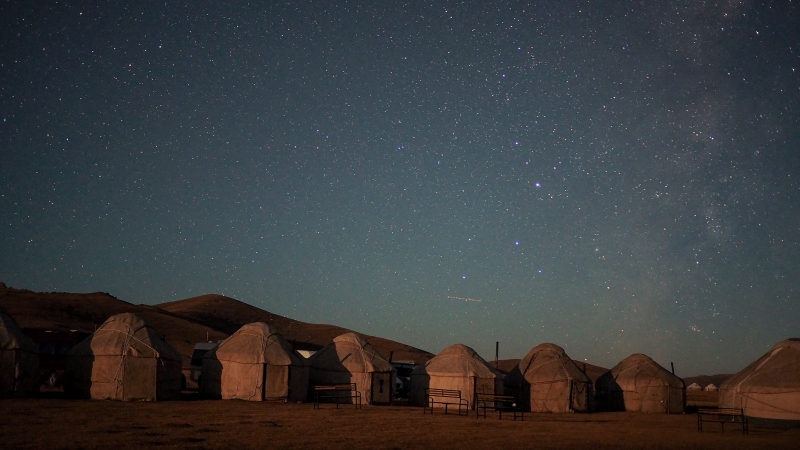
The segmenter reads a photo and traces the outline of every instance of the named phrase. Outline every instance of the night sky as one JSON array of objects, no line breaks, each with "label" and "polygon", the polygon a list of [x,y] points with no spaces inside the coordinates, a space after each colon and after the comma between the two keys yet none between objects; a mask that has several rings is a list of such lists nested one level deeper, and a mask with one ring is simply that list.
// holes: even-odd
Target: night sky
[{"label": "night sky", "polygon": [[362,2],[137,2],[4,1],[0,6],[0,282],[37,291],[107,292],[132,303],[152,304],[216,292],[298,320],[333,324],[406,343],[436,353],[452,343],[464,343],[491,360],[498,340],[501,358],[520,358],[540,342],[556,342],[573,358],[608,367],[640,351],[683,376],[736,372],[784,338],[800,337],[800,10],[798,2],[722,1]]}]

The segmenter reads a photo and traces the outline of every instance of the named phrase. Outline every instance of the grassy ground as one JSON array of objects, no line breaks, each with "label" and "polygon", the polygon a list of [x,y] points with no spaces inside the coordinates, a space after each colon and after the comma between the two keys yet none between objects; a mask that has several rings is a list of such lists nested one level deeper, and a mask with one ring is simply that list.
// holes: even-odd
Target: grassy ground
[{"label": "grassy ground", "polygon": [[334,449],[373,448],[398,449],[434,448],[481,449],[491,448],[584,449],[765,449],[798,448],[800,430],[752,429],[750,435],[744,436],[731,425],[723,434],[715,427],[704,433],[697,432],[695,414],[668,415],[627,413],[562,414],[527,414],[524,421],[468,418],[442,414],[424,415],[421,408],[402,406],[380,407],[367,405],[358,411],[351,406],[337,408],[328,404],[315,411],[310,404],[287,404],[210,400],[190,400],[167,402],[121,402],[41,398],[0,400],[0,448],[13,449],[187,448],[317,448]]}]

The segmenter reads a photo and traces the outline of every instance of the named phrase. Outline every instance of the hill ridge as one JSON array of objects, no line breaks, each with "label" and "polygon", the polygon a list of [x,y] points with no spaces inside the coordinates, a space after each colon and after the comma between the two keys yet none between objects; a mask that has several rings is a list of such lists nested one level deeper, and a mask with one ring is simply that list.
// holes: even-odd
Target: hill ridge
[{"label": "hill ridge", "polygon": [[266,311],[233,298],[217,294],[208,294],[154,305],[136,304],[130,303],[105,292],[83,293],[41,292],[12,288],[0,282],[0,309],[10,314],[22,328],[34,329],[94,331],[111,316],[128,312],[137,314],[153,325],[184,357],[184,368],[188,368],[190,357],[196,343],[208,340],[214,341],[224,339],[245,324],[259,321],[271,324],[299,349],[316,350],[332,341],[334,337],[347,332],[353,332],[365,338],[386,358],[424,362],[434,356],[428,352],[391,340],[358,332],[334,325],[306,323]]}]

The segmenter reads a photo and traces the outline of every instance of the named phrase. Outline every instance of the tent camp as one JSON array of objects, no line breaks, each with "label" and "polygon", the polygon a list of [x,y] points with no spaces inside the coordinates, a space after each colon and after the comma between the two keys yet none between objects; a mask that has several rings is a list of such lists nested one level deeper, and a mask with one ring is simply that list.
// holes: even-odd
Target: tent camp
[{"label": "tent camp", "polygon": [[770,351],[724,382],[719,389],[719,407],[727,407],[742,408],[746,416],[759,418],[796,421],[800,420],[800,339],[789,339],[780,342]]},{"label": "tent camp", "polygon": [[544,343],[535,347],[520,361],[518,365],[508,376],[505,384],[508,392],[514,392],[524,407],[534,412],[588,412],[592,410],[593,390],[591,380],[573,361],[560,346],[549,343]]},{"label": "tent camp", "polygon": [[166,400],[180,398],[182,371],[182,357],[173,347],[163,341],[155,329],[136,314],[125,313],[110,317],[90,336],[76,345],[69,353],[68,357],[65,387],[65,392],[73,396],[97,399],[122,400]]},{"label": "tent camp", "polygon": [[210,397],[226,399],[240,399],[254,401],[272,400],[301,401],[306,398],[308,379],[308,370],[303,359],[272,326],[259,322],[245,325],[205,355],[203,362],[200,383],[201,392]]},{"label": "tent camp", "polygon": [[475,408],[476,393],[503,394],[503,375],[493,368],[470,347],[460,344],[456,344],[446,348],[432,359],[414,368],[411,375],[409,398],[410,405],[427,406],[428,399],[425,394],[425,388],[434,388],[460,390],[462,398],[467,400],[471,409]]},{"label": "tent camp", "polygon": [[39,388],[38,378],[39,374],[39,356],[36,344],[23,334],[15,321],[10,315],[0,312],[0,398],[5,398],[17,395],[32,395],[38,392]]},{"label": "tent camp", "polygon": [[598,379],[596,388],[597,392],[596,398],[600,409],[614,411],[631,411],[653,413],[684,413],[686,402],[685,384],[682,379],[669,372],[646,355],[640,354],[633,354],[623,360],[608,372]]},{"label": "tent camp", "polygon": [[309,385],[321,385],[355,383],[357,390],[361,393],[362,401],[371,404],[391,404],[394,399],[396,372],[395,368],[366,341],[354,333],[346,333],[334,338],[332,342],[318,351],[308,360],[309,372]]},{"label": "tent camp", "polygon": [[715,384],[711,383],[704,388],[705,391],[718,391],[718,387]]},{"label": "tent camp", "polygon": [[686,387],[687,392],[688,391],[699,391],[703,389],[698,383],[693,383]]}]

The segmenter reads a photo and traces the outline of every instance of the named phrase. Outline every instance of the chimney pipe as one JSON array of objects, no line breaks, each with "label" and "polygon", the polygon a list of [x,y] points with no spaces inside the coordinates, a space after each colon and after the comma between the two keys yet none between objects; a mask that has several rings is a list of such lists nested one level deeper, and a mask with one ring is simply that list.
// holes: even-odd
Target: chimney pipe
[{"label": "chimney pipe", "polygon": [[674,364],[675,363],[671,362],[671,368],[673,376],[675,373]]}]

